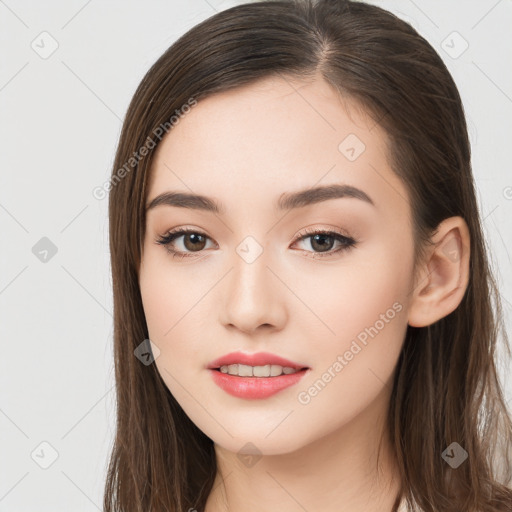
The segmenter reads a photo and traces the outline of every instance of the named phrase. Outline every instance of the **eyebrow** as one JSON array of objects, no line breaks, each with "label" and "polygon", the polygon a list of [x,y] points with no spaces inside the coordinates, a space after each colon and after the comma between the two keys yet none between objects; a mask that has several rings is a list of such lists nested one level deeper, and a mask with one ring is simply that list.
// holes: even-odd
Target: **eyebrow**
[{"label": "eyebrow", "polygon": [[[363,191],[353,186],[344,184],[335,184],[305,189],[295,192],[282,193],[276,204],[277,210],[289,210],[303,207],[333,199],[346,198],[353,198],[358,199],[375,206],[371,198]],[[146,211],[150,210],[158,206],[163,205],[192,209],[201,210],[218,214],[223,214],[225,210],[221,203],[212,198],[202,195],[181,192],[167,191],[157,196],[149,202],[146,207]]]}]

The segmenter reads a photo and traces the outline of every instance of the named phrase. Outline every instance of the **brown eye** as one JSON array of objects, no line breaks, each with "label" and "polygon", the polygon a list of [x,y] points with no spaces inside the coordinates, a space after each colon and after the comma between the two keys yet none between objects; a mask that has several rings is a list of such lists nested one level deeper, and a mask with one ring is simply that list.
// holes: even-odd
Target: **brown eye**
[{"label": "brown eye", "polygon": [[[315,258],[322,258],[331,256],[348,250],[356,246],[357,242],[355,239],[345,236],[338,232],[314,228],[316,229],[307,229],[297,238],[295,243],[305,243],[306,240],[309,240],[309,245],[312,250],[306,249],[305,253],[311,253],[307,256]],[[333,249],[336,244],[337,248]]]},{"label": "brown eye", "polygon": [[203,249],[206,244],[206,238],[200,234],[196,233],[188,233],[183,235],[184,245],[187,250],[194,251],[199,251]]},{"label": "brown eye", "polygon": [[199,253],[204,250],[208,240],[211,240],[205,234],[193,229],[186,228],[169,233],[156,240],[156,243],[164,246],[173,256],[182,258],[185,257],[194,256],[194,253]]},{"label": "brown eye", "polygon": [[329,251],[334,245],[335,241],[335,237],[327,234],[317,234],[311,237],[311,247],[315,250],[320,252]]}]

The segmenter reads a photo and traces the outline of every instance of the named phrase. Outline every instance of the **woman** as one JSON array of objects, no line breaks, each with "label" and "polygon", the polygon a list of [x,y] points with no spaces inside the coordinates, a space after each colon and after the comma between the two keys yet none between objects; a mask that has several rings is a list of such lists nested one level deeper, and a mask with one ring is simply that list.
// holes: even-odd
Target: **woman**
[{"label": "woman", "polygon": [[117,394],[117,429],[106,485],[104,510],[289,511],[512,511],[511,473],[512,425],[496,372],[495,349],[502,322],[499,295],[488,265],[472,174],[466,123],[457,87],[437,53],[414,29],[383,9],[363,3],[339,0],[285,0],[241,5],[217,14],[191,29],[169,48],[144,76],[127,112],[112,173],[109,210],[115,324],[114,335]]}]

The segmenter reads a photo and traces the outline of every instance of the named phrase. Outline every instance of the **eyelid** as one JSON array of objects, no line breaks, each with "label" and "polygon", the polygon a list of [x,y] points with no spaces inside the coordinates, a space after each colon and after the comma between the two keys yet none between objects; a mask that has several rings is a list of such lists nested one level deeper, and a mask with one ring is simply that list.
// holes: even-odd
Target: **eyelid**
[{"label": "eyelid", "polygon": [[345,231],[340,228],[332,226],[324,227],[326,226],[316,226],[312,227],[307,227],[300,230],[295,234],[293,238],[295,241],[306,236],[310,236],[319,233],[326,233],[335,234],[347,238],[353,238]]}]

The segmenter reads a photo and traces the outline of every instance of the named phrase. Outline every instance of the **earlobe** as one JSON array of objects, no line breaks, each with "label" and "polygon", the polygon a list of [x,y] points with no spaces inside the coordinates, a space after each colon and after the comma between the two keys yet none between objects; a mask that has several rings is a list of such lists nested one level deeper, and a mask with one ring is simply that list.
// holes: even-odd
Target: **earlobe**
[{"label": "earlobe", "polygon": [[433,244],[428,250],[427,258],[419,273],[420,277],[411,293],[412,297],[408,313],[408,325],[415,327],[422,327],[427,326],[439,320],[454,311],[463,299],[469,280],[470,242],[470,236],[468,226],[462,217],[458,216],[446,219],[440,223],[436,232],[432,239]]}]

